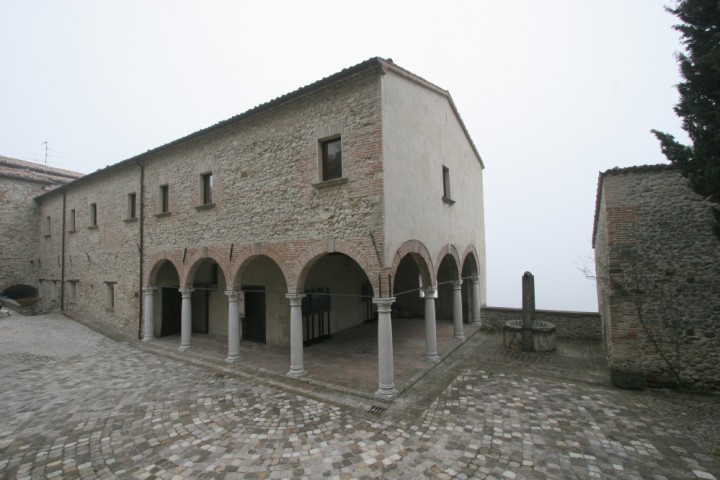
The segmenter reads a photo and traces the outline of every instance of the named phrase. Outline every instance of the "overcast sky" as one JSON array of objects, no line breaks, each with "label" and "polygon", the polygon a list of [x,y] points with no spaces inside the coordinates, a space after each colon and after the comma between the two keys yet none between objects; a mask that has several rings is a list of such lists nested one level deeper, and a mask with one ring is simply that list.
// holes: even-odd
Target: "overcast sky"
[{"label": "overcast sky", "polygon": [[369,58],[384,57],[449,91],[484,161],[488,305],[521,306],[521,276],[526,270],[535,274],[537,308],[597,310],[595,286],[577,268],[591,265],[591,241],[598,172],[618,166],[666,163],[650,130],[654,128],[685,138],[672,108],[677,101],[678,70],[674,55],[680,48],[679,36],[671,27],[677,19],[663,10],[665,2],[649,0],[504,0],[395,2],[391,0],[354,2],[322,1],[64,1],[0,0],[0,155],[43,163],[46,140],[51,150],[48,165],[87,173],[123,160],[213,124]]}]

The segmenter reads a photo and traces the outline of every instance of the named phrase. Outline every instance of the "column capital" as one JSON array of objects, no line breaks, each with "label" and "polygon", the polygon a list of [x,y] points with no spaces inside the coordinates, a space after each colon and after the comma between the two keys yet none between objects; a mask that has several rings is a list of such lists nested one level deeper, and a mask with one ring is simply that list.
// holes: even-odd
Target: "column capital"
[{"label": "column capital", "polygon": [[391,312],[391,305],[395,302],[396,298],[395,297],[383,298],[374,297],[372,300],[372,303],[378,306],[378,312],[382,313]]},{"label": "column capital", "polygon": [[143,292],[147,295],[150,295],[154,293],[154,292],[158,287],[147,285],[149,286],[145,286],[142,288]]},{"label": "column capital", "polygon": [[286,293],[286,298],[290,301],[290,305],[293,306],[301,306],[302,304],[302,300],[305,296],[305,294],[297,293]]},{"label": "column capital", "polygon": [[452,282],[453,288],[455,290],[460,290],[463,284],[463,280],[461,279]]},{"label": "column capital", "polygon": [[475,284],[479,284],[480,282],[480,276],[475,276],[473,277],[472,278],[472,282]]},{"label": "column capital", "polygon": [[194,290],[195,289],[189,288],[179,288],[179,292],[182,294],[183,298],[189,298]]},{"label": "column capital", "polygon": [[229,297],[229,302],[238,301],[239,290],[227,290],[223,293],[225,293],[225,295]]},{"label": "column capital", "polygon": [[437,287],[423,287],[419,289],[424,293],[425,299],[431,298],[434,299],[437,291]]}]

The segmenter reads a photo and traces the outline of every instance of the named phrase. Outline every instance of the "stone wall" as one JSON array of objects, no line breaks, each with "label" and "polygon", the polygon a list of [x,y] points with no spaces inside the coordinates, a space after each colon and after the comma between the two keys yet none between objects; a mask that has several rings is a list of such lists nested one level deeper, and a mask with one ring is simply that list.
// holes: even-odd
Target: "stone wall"
[{"label": "stone wall", "polygon": [[[601,341],[601,329],[600,314],[592,312],[578,312],[543,310],[537,309],[536,314],[536,320],[550,322],[555,324],[558,338],[569,339]],[[492,307],[486,306],[481,308],[481,316],[483,328],[500,331],[506,321],[511,320],[522,319],[522,309],[518,308]]]},{"label": "stone wall", "polygon": [[656,166],[607,171],[601,175],[594,240],[600,310],[603,315],[609,363],[618,375],[643,375],[649,384],[657,385],[677,383],[676,371],[682,384],[700,387],[720,388],[720,242],[711,232],[709,204],[693,192],[678,172],[666,166]]}]

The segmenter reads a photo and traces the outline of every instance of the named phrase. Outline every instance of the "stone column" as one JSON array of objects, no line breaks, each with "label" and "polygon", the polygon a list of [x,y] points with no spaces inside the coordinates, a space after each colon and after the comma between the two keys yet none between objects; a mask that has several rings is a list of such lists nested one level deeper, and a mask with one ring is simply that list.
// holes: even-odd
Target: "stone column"
[{"label": "stone column", "polygon": [[472,281],[473,285],[472,286],[472,311],[473,325],[482,326],[481,315],[480,285],[480,276],[475,276]]},{"label": "stone column", "polygon": [[465,340],[465,337],[463,329],[462,302],[462,280],[459,280],[453,283],[453,309],[454,331],[454,338],[461,340]]},{"label": "stone column", "polygon": [[143,289],[145,295],[144,310],[144,332],[143,341],[151,341],[154,337],[154,294],[157,287],[145,286]]},{"label": "stone column", "polygon": [[286,295],[290,303],[290,327],[291,365],[289,370],[287,376],[294,378],[299,378],[308,372],[304,369],[303,348],[302,313],[302,304],[303,294],[290,293]]},{"label": "stone column", "polygon": [[529,272],[525,272],[522,279],[522,322],[523,326],[522,335],[523,345],[522,350],[525,352],[534,352],[533,337],[533,333],[532,329],[535,318],[535,305],[534,276]]},{"label": "stone column", "polygon": [[435,305],[435,297],[436,287],[431,287],[429,288],[424,288],[423,290],[425,297],[425,326],[426,348],[425,358],[429,362],[436,362],[440,359],[437,350],[436,322]]},{"label": "stone column", "polygon": [[239,292],[235,290],[228,290],[224,292],[228,297],[228,355],[225,361],[229,363],[238,363],[240,359],[240,316],[238,300],[238,296]]},{"label": "stone column", "polygon": [[194,289],[188,288],[180,288],[179,290],[182,296],[181,313],[181,345],[178,350],[185,351],[191,349],[192,314],[191,301],[191,295]]},{"label": "stone column", "polygon": [[391,306],[396,298],[373,298],[373,303],[378,306],[378,359],[379,381],[379,387],[375,394],[376,397],[384,399],[392,399],[397,393],[394,382],[394,361],[391,318]]}]

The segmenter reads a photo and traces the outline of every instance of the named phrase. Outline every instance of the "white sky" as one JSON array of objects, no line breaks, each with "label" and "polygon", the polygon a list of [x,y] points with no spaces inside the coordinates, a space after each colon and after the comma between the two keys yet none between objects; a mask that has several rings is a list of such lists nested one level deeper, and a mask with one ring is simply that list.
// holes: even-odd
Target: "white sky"
[{"label": "white sky", "polygon": [[489,306],[520,306],[522,272],[534,272],[537,308],[597,310],[595,286],[577,268],[592,263],[591,237],[598,172],[614,167],[666,162],[650,129],[657,128],[686,139],[672,108],[677,101],[678,68],[673,54],[680,49],[678,34],[670,28],[677,20],[663,10],[663,0],[579,0],[377,1],[349,2],[327,1],[68,1],[0,0],[0,155],[43,162],[45,140],[51,149],[48,165],[89,173],[199,130],[369,58],[380,55],[449,91],[486,165],[484,176]]}]

